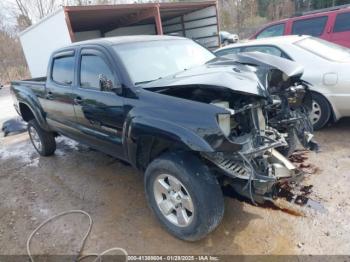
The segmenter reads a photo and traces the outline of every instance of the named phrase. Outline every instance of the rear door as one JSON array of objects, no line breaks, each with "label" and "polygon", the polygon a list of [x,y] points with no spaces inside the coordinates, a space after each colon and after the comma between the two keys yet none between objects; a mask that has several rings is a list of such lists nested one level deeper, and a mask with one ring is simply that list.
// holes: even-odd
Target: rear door
[{"label": "rear door", "polygon": [[335,14],[334,15],[333,21],[333,25],[330,29],[330,34],[329,39],[330,41],[343,46],[350,48],[350,11],[346,12],[343,12]]},{"label": "rear door", "polygon": [[46,95],[42,101],[42,105],[49,125],[57,130],[66,134],[69,133],[74,132],[72,127],[75,120],[75,114],[73,105],[74,101],[74,94],[72,84],[73,86],[74,78],[75,50],[67,50],[65,51],[59,52],[53,55],[48,72],[46,87]]},{"label": "rear door", "polygon": [[[122,137],[123,130],[124,116],[123,97],[116,94],[111,87],[118,87],[120,84],[116,69],[103,48],[95,47],[88,47],[80,50],[78,61],[77,80],[77,85],[75,89],[75,102],[74,107],[76,115],[76,120],[83,138],[85,142],[100,150],[119,158],[125,159]],[[104,79],[108,81],[110,88],[104,88],[101,81]]]}]

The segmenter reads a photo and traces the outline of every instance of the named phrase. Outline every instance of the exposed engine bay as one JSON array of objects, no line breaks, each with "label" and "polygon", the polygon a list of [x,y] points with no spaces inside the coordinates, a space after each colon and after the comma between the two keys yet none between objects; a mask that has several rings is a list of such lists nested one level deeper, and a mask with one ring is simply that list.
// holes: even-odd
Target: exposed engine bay
[{"label": "exposed engine bay", "polygon": [[[266,62],[271,56],[263,54],[247,54],[240,57],[236,57],[234,61],[226,59],[219,59],[210,63],[210,70],[216,67],[230,68],[238,75],[243,74],[256,82],[258,92],[247,92],[243,85],[236,88],[225,88],[220,82],[216,85],[208,84],[189,84],[177,85],[173,83],[175,77],[168,81],[172,83],[164,86],[164,79],[161,86],[151,89],[155,92],[171,96],[208,104],[225,109],[227,113],[217,115],[217,122],[226,139],[232,144],[236,145],[240,150],[233,151],[201,152],[202,157],[207,160],[209,164],[218,176],[223,176],[222,182],[231,186],[241,195],[250,198],[253,203],[270,200],[277,196],[278,185],[292,181],[296,182],[302,179],[303,173],[294,166],[287,158],[295,149],[297,138],[304,147],[313,150],[317,150],[317,145],[312,139],[312,125],[308,117],[308,113],[311,108],[311,97],[307,84],[300,79],[303,72],[302,68],[297,67],[294,62],[279,58],[273,58],[271,63]],[[208,82],[214,79],[209,77]],[[276,62],[277,66],[270,64]]]}]

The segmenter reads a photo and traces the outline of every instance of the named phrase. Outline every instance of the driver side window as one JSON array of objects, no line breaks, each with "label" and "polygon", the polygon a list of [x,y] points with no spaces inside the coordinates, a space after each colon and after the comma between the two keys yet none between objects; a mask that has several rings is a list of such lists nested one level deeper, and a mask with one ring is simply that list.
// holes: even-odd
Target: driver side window
[{"label": "driver side window", "polygon": [[80,84],[81,88],[91,89],[96,90],[104,91],[103,82],[108,81],[112,86],[114,83],[114,78],[113,74],[108,65],[102,57],[96,55],[84,54],[81,56],[80,77]]}]

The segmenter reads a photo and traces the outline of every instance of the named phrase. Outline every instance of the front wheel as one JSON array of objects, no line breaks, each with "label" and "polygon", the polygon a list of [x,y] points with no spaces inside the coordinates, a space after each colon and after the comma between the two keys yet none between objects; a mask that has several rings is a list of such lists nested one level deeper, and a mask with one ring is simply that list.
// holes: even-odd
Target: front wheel
[{"label": "front wheel", "polygon": [[204,237],[210,232],[216,228],[221,221],[224,211],[224,202],[222,192],[217,180],[209,171],[209,169],[197,158],[187,153],[167,153],[156,159],[147,167],[145,174],[145,192],[150,206],[156,215],[161,224],[172,234],[181,239],[189,241],[195,241]]},{"label": "front wheel", "polygon": [[331,114],[331,109],[327,100],[321,95],[316,93],[312,93],[312,109],[309,116],[313,126],[314,130],[320,129],[325,126],[328,122],[330,118]]},{"label": "front wheel", "polygon": [[30,139],[34,147],[39,154],[43,156],[48,156],[53,155],[56,149],[56,144],[54,134],[50,132],[48,132],[41,128],[37,121],[34,119],[29,121],[27,126]]}]

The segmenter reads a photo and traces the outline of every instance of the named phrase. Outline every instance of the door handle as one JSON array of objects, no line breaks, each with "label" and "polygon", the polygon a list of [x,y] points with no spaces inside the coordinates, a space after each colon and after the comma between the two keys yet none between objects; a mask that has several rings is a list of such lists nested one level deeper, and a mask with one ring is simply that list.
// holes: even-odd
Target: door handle
[{"label": "door handle", "polygon": [[48,91],[46,97],[46,99],[51,100],[53,100],[53,93],[50,91]]},{"label": "door handle", "polygon": [[82,98],[78,96],[78,97],[75,98],[74,101],[75,104],[78,104],[82,103]]}]

